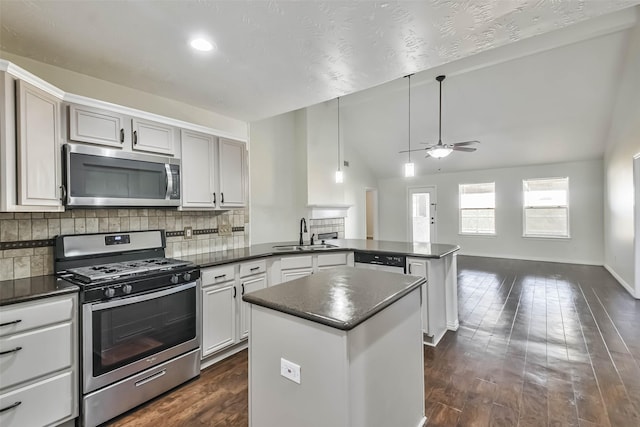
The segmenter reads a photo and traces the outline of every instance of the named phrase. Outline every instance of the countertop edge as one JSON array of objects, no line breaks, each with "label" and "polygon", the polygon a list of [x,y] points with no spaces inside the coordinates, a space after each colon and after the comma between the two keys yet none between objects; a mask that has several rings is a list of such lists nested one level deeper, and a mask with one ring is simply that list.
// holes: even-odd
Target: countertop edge
[{"label": "countertop edge", "polygon": [[0,307],[5,307],[17,304],[43,299],[52,298],[58,296],[69,294],[77,293],[81,290],[79,287],[66,281],[64,282],[69,284],[63,288],[37,293],[31,295],[19,296],[9,299],[0,300]]},{"label": "countertop edge", "polygon": [[261,298],[253,297],[250,293],[242,297],[243,301],[296,317],[301,318],[330,327],[340,330],[347,331],[351,330],[413,291],[426,282],[425,278],[420,277],[411,285],[386,298],[374,306],[366,313],[352,321],[341,321],[312,313],[295,310],[279,304],[274,304]]}]

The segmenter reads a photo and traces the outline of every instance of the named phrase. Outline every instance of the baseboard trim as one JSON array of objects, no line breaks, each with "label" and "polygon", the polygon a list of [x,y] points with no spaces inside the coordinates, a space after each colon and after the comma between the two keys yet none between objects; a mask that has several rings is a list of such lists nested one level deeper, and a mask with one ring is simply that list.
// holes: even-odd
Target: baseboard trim
[{"label": "baseboard trim", "polygon": [[604,264],[604,268],[621,284],[630,295],[636,299],[640,299],[640,295],[636,295],[634,288],[627,283],[626,282],[623,278],[616,273],[614,269],[607,264]]},{"label": "baseboard trim", "polygon": [[455,322],[447,322],[447,329],[453,331],[457,331],[459,327],[459,322],[457,321]]},{"label": "baseboard trim", "polygon": [[248,348],[248,340],[244,340],[244,341],[224,350],[219,351],[201,360],[201,371],[215,364],[220,361],[229,357],[247,348]]},{"label": "baseboard trim", "polygon": [[425,417],[427,416],[423,416],[419,423],[418,423],[416,427],[422,427],[426,425],[427,418]]},{"label": "baseboard trim", "polygon": [[457,255],[462,256],[484,257],[491,258],[500,258],[516,260],[545,262],[560,263],[573,264],[584,265],[603,266],[602,262],[589,261],[570,259],[564,259],[540,257],[527,257],[508,255],[503,254],[499,255],[493,254],[495,255],[464,252],[458,252]]}]

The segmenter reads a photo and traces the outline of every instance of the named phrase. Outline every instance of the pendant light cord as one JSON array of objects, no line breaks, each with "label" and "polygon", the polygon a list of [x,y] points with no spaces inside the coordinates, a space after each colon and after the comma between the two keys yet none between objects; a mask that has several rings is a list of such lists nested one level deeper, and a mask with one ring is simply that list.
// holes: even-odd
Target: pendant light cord
[{"label": "pendant light cord", "polygon": [[442,112],[442,80],[439,80],[439,129],[439,140],[438,144],[442,144],[441,139],[441,132]]},{"label": "pendant light cord", "polygon": [[410,143],[411,137],[410,131],[411,133],[411,75],[408,75],[408,149],[409,147],[408,155],[409,163],[411,163],[411,147]]},{"label": "pendant light cord", "polygon": [[337,116],[338,114],[337,121],[337,132],[338,150],[337,154],[338,162],[338,171],[341,171],[340,158],[340,97],[337,97]]}]

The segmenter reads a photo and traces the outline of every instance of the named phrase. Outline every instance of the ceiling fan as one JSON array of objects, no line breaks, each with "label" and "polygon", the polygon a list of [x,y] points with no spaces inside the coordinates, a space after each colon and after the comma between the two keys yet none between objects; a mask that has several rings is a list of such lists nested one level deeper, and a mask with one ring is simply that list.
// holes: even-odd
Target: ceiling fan
[{"label": "ceiling fan", "polygon": [[439,108],[439,138],[438,143],[425,148],[401,151],[400,153],[419,151],[426,151],[428,155],[424,157],[430,156],[436,158],[442,158],[447,156],[454,151],[469,152],[476,151],[476,148],[467,146],[479,143],[479,141],[475,140],[460,142],[449,144],[443,144],[441,138],[442,108],[442,82],[446,76],[444,75],[436,76],[436,79],[439,83],[440,87]]}]

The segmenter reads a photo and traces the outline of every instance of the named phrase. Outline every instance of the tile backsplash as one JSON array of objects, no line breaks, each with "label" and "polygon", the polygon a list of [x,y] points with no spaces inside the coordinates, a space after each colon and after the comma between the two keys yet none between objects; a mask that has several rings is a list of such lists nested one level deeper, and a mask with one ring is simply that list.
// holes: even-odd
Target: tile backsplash
[{"label": "tile backsplash", "polygon": [[345,218],[331,218],[327,219],[309,219],[309,231],[310,235],[315,233],[316,237],[321,233],[336,232],[338,233],[338,238],[342,239],[345,237],[344,232]]},{"label": "tile backsplash", "polygon": [[[150,209],[76,209],[58,213],[0,213],[0,281],[49,274],[53,273],[53,239],[56,235],[165,229],[168,233],[166,255],[170,257],[176,257],[249,246],[248,226],[249,218],[247,209],[238,209],[220,212],[204,211],[178,211],[174,209]],[[230,236],[220,236],[217,232],[219,224],[230,224],[233,228]],[[185,239],[181,234],[185,227],[191,227],[195,233],[191,239]]]}]

